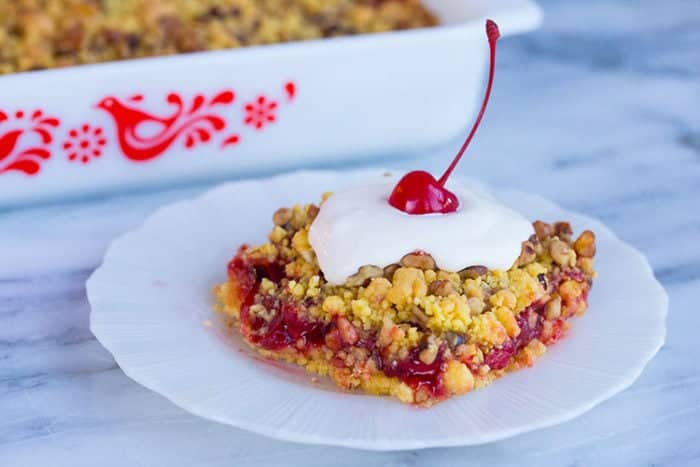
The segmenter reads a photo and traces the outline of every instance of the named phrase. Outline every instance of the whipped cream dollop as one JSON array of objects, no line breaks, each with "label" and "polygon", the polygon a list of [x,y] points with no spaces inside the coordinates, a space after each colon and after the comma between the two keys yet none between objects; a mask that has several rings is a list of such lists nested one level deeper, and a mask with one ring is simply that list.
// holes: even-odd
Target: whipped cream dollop
[{"label": "whipped cream dollop", "polygon": [[382,267],[398,262],[404,255],[420,250],[430,254],[442,270],[457,271],[473,265],[482,265],[492,269],[509,269],[521,253],[521,243],[533,233],[532,225],[526,218],[487,195],[465,186],[447,185],[458,196],[460,205],[456,212],[440,214],[409,215],[391,206],[387,200],[396,182],[395,177],[386,177],[380,181],[356,186],[333,194],[322,206],[309,231],[309,241],[317,256],[320,267],[327,281],[334,284],[342,284],[362,266],[371,265]]}]

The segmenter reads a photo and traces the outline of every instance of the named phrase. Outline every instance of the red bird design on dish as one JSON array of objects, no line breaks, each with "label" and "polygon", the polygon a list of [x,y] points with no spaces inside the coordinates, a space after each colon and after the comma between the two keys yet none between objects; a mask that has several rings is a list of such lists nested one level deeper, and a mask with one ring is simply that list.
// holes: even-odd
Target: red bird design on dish
[{"label": "red bird design on dish", "polygon": [[185,138],[185,147],[191,149],[197,142],[206,143],[211,140],[211,134],[225,129],[226,124],[224,119],[208,110],[215,106],[223,106],[231,104],[235,97],[233,91],[225,90],[208,100],[200,93],[194,97],[188,109],[186,109],[182,97],[175,93],[169,94],[166,99],[167,103],[175,107],[171,115],[164,117],[152,114],[138,108],[137,102],[141,102],[143,98],[139,94],[128,99],[135,104],[124,102],[113,96],[105,97],[96,106],[109,113],[115,122],[117,139],[124,155],[132,161],[143,162],[156,158],[170,147],[181,136]]}]

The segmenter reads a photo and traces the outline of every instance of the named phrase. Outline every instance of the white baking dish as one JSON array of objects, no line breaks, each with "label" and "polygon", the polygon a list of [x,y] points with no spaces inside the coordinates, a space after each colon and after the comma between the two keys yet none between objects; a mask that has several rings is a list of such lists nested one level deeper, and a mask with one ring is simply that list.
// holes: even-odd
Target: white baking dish
[{"label": "white baking dish", "polygon": [[487,16],[499,23],[503,36],[536,28],[542,18],[539,8],[530,0],[426,0],[426,5],[439,15],[442,25],[436,28],[127,61],[0,76],[0,205],[132,187],[161,185],[175,181],[243,175],[326,161],[357,159],[377,154],[398,154],[442,144],[456,137],[466,126],[479,99],[488,50],[483,21]]}]

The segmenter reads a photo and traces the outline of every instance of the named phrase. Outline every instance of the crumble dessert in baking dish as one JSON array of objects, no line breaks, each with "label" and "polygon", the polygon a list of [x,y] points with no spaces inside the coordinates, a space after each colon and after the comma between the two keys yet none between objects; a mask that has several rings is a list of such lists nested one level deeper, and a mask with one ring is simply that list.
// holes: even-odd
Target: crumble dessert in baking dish
[{"label": "crumble dessert in baking dish", "polygon": [[0,1],[0,74],[99,62],[265,44],[434,26],[438,20],[417,0],[11,0]]}]

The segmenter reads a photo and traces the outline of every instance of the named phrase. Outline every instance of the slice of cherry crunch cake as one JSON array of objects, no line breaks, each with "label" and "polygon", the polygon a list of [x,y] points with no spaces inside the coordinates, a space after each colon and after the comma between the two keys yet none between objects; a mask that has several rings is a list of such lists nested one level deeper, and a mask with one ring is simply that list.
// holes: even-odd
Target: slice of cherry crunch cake
[{"label": "slice of cherry crunch cake", "polygon": [[267,242],[256,247],[242,246],[228,265],[228,280],[214,289],[220,303],[217,308],[242,335],[248,344],[265,356],[301,365],[310,372],[328,376],[341,388],[397,397],[403,402],[428,406],[453,395],[463,394],[486,385],[510,371],[528,367],[552,345],[565,336],[571,317],[583,315],[594,276],[595,235],[587,229],[574,240],[570,224],[535,222],[533,235],[522,243],[521,253],[509,270],[497,270],[474,264],[458,272],[441,270],[427,251],[410,252],[387,267],[363,266],[341,286],[326,282],[308,238],[309,228],[320,209],[315,205],[280,209],[273,215],[274,225]]}]

